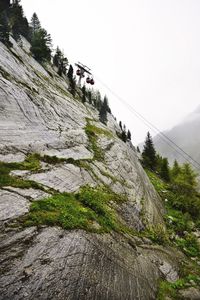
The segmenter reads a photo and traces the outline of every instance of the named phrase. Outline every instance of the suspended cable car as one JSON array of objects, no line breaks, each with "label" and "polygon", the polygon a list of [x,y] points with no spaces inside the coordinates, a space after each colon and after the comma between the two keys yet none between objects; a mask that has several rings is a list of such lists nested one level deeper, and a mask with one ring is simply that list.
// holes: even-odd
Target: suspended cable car
[{"label": "suspended cable car", "polygon": [[91,80],[89,76],[86,78],[86,82],[89,84],[90,84]]},{"label": "suspended cable car", "polygon": [[79,77],[81,74],[81,70],[79,68],[76,72],[76,73]]},{"label": "suspended cable car", "polygon": [[91,85],[95,85],[93,84],[95,83],[93,78],[91,78],[90,83]]}]

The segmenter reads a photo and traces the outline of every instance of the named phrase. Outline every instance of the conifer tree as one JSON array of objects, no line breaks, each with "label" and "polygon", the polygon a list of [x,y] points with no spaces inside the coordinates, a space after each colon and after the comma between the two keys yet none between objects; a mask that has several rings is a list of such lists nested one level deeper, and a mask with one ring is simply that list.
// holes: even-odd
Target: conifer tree
[{"label": "conifer tree", "polygon": [[39,61],[40,62],[42,62],[46,60],[49,61],[51,60],[51,42],[52,42],[50,34],[48,34],[46,30],[42,28],[41,27],[40,22],[36,13],[34,13],[31,19],[31,24],[30,22],[31,28],[31,50],[35,59]]},{"label": "conifer tree", "polygon": [[178,160],[175,160],[173,166],[171,170],[171,175],[174,179],[175,178],[178,176],[179,173],[180,175],[181,169],[177,161]]},{"label": "conifer tree", "polygon": [[86,88],[84,84],[82,88],[81,87],[82,93],[82,102],[85,103],[86,101]]},{"label": "conifer tree", "polygon": [[12,32],[14,37],[16,41],[20,40],[20,35],[24,36],[26,39],[30,40],[30,30],[28,22],[25,16],[24,17],[24,12],[19,0],[17,1],[18,0],[14,1],[13,2],[9,11],[9,16],[11,27]]},{"label": "conifer tree", "polygon": [[33,13],[33,17],[32,15],[30,26],[31,25],[33,35],[37,30],[38,32],[41,28],[41,25],[38,17],[36,13]]},{"label": "conifer tree", "polygon": [[70,63],[69,69],[67,75],[67,76],[69,80],[69,90],[72,95],[75,96],[76,92],[76,84],[74,76],[74,71],[72,66]]},{"label": "conifer tree", "polygon": [[41,29],[39,30],[34,32],[32,36],[31,45],[31,51],[36,60],[37,60],[40,62],[42,62],[46,60],[49,61],[51,60],[51,38],[50,36],[45,29]]},{"label": "conifer tree", "polygon": [[145,141],[144,148],[142,154],[142,162],[143,166],[147,168],[152,170],[156,170],[157,164],[156,153],[153,142],[152,138],[149,132],[148,131],[147,136]]},{"label": "conifer tree", "polygon": [[[96,92],[95,106],[99,112],[100,112],[102,105],[102,100],[101,95],[99,91]],[[104,106],[103,111],[105,108]]]},{"label": "conifer tree", "polygon": [[170,176],[169,165],[168,160],[167,158],[163,158],[162,161],[160,170],[160,174],[161,178],[168,182],[170,181]]},{"label": "conifer tree", "polygon": [[89,89],[87,94],[89,103],[92,104],[92,93]]},{"label": "conifer tree", "polygon": [[108,104],[108,100],[106,96],[105,96],[102,104],[100,110],[99,114],[99,118],[102,123],[107,124],[107,116]]},{"label": "conifer tree", "polygon": [[4,12],[8,13],[8,10],[10,6],[10,0],[1,0],[0,3],[0,12],[6,11]]},{"label": "conifer tree", "polygon": [[138,153],[140,153],[140,149],[138,145],[136,149]]},{"label": "conifer tree", "polygon": [[123,122],[119,121],[119,126],[121,129],[122,131],[122,123]]},{"label": "conifer tree", "polygon": [[7,15],[5,9],[4,11],[0,13],[0,42],[4,43],[7,46],[11,46],[11,44],[9,40],[9,28]]},{"label": "conifer tree", "polygon": [[131,134],[130,130],[128,130],[127,135],[127,139],[130,140],[131,140]]},{"label": "conifer tree", "polygon": [[122,142],[123,140],[126,144],[127,139],[127,135],[125,130],[123,128],[121,136]]},{"label": "conifer tree", "polygon": [[56,52],[53,58],[53,63],[58,69],[58,73],[61,77],[63,74],[66,75],[66,72],[67,68],[66,68],[68,64],[68,59],[67,59],[59,48],[60,47],[57,47]]}]

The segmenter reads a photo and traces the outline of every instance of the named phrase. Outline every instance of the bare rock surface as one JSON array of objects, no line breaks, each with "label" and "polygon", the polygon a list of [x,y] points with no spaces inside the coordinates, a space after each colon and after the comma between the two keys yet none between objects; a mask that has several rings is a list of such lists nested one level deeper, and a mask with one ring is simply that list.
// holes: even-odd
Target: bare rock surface
[{"label": "bare rock surface", "polygon": [[[71,300],[84,299],[120,300],[123,299],[138,300],[155,299],[156,290],[157,286],[155,284],[161,274],[158,267],[153,261],[153,257],[158,256],[163,260],[167,258],[170,262],[170,254],[163,255],[161,249],[151,249],[143,252],[142,247],[139,251],[130,246],[126,239],[116,234],[96,235],[98,234],[89,234],[83,231],[65,231],[59,228],[54,227],[52,228],[44,228],[39,231],[34,228],[30,228],[14,235],[10,233],[6,244],[1,244],[0,259],[2,262],[0,285],[1,292],[0,299],[4,300],[13,299],[67,299]],[[12,254],[12,262],[8,260]],[[4,256],[7,250],[7,257]],[[24,248],[24,244],[29,245]]]},{"label": "bare rock surface", "polygon": [[47,198],[51,195],[41,190],[37,190],[32,188],[26,189],[20,189],[22,188],[9,187],[9,186],[4,188],[5,189],[8,191],[10,191],[22,196],[31,200],[31,201],[35,201],[40,200],[46,198]]},{"label": "bare rock surface", "polygon": [[181,296],[183,300],[200,300],[200,290],[196,288],[192,287],[190,287],[190,288],[182,290],[183,291],[180,291]]},{"label": "bare rock surface", "polygon": [[38,182],[48,187],[52,188],[61,192],[74,192],[78,191],[80,187],[90,183],[91,187],[96,185],[94,181],[88,172],[83,169],[78,167],[71,164],[66,164],[64,165],[52,168],[50,171],[33,174],[29,176],[26,177],[29,179]]},{"label": "bare rock surface", "polygon": [[3,190],[0,190],[0,221],[3,221],[16,218],[22,215],[23,215],[29,211],[29,208],[30,204],[28,200],[21,196],[14,193]]},{"label": "bare rock surface", "polygon": [[17,162],[22,162],[24,161],[26,156],[22,153],[18,153],[12,154],[13,153],[5,155],[0,154],[0,161],[8,163]]}]

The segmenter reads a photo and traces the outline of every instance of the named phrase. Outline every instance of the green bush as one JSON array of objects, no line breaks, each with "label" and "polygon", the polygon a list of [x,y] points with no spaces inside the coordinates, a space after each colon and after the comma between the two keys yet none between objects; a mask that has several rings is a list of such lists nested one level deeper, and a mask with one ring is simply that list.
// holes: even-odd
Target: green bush
[{"label": "green bush", "polygon": [[169,240],[168,234],[166,230],[162,224],[156,224],[158,225],[153,225],[148,227],[145,232],[144,234],[150,239],[154,242],[155,242],[162,245],[166,244],[170,241]]},{"label": "green bush", "polygon": [[[22,222],[26,225],[58,225],[66,229],[72,229],[76,228],[99,232],[108,232],[112,230],[118,231],[122,231],[123,227],[117,218],[114,210],[110,206],[110,202],[111,200],[116,202],[124,200],[120,196],[102,187],[94,188],[87,186],[81,189],[78,194],[70,194],[66,193],[60,194],[56,194],[49,198],[32,203],[30,211],[24,218]],[[97,230],[93,225],[94,221],[99,224],[99,228]]]},{"label": "green bush", "polygon": [[198,243],[196,237],[192,234],[188,234],[183,238],[178,238],[176,241],[177,246],[188,256],[193,257],[200,257],[200,251]]}]

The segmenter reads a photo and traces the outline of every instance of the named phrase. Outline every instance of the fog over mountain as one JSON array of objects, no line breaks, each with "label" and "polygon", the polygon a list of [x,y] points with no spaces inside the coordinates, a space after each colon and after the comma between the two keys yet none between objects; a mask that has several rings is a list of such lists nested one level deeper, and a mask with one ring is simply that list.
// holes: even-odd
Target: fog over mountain
[{"label": "fog over mountain", "polygon": [[[200,164],[200,137],[199,133],[200,129],[200,106],[198,106],[196,110],[188,115],[182,122],[168,131],[165,131],[164,134],[181,148],[195,160]],[[184,156],[177,152],[181,152],[180,150],[176,151],[164,141],[161,137],[157,135],[154,139],[155,146],[157,151],[163,156],[168,157],[170,164],[176,159],[181,163],[185,162]]]}]

